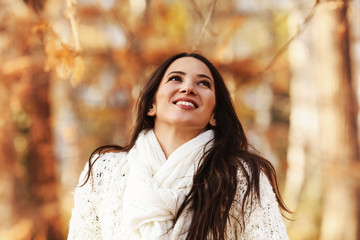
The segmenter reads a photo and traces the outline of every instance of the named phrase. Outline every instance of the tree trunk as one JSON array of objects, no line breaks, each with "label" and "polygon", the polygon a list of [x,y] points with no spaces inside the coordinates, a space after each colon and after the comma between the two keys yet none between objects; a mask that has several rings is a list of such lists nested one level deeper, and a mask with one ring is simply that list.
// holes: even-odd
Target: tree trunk
[{"label": "tree trunk", "polygon": [[24,109],[30,119],[31,125],[29,129],[29,140],[28,165],[29,180],[30,200],[30,206],[34,212],[30,213],[34,223],[35,230],[33,234],[33,239],[63,239],[58,199],[57,195],[58,191],[58,187],[56,167],[53,142],[53,136],[51,122],[51,111],[49,97],[50,74],[43,71],[41,67],[34,67],[30,79],[27,86],[28,90],[23,103]]},{"label": "tree trunk", "polygon": [[[0,59],[2,63],[0,67],[0,150],[0,209],[1,213],[0,228],[0,239],[55,239],[63,239],[63,231],[58,200],[58,187],[56,166],[53,143],[51,111],[49,96],[50,74],[44,71],[45,59],[43,48],[44,34],[34,34],[38,22],[33,19],[34,15],[28,14],[21,17],[1,21],[1,30],[7,34],[0,36],[8,45],[2,46]],[[11,12],[3,15],[12,16]]]},{"label": "tree trunk", "polygon": [[316,79],[319,94],[318,103],[320,126],[320,146],[321,160],[324,165],[325,175],[325,184],[324,201],[321,234],[321,239],[332,240],[342,239],[353,240],[358,239],[358,210],[359,204],[357,184],[348,172],[354,162],[359,160],[357,129],[357,103],[354,90],[351,68],[349,33],[349,25],[347,19],[347,3],[343,1],[324,1],[320,3],[314,22],[314,45],[316,73]]},{"label": "tree trunk", "polygon": [[[304,31],[301,36],[292,41],[288,51],[291,73],[290,91],[291,105],[289,132],[289,141],[287,155],[288,165],[288,169],[286,177],[285,200],[291,210],[296,213],[293,217],[297,221],[290,221],[288,231],[291,239],[318,239],[319,233],[319,217],[322,211],[321,207],[323,182],[322,175],[322,168],[319,159],[320,154],[317,144],[319,137],[319,128],[317,102],[317,88],[314,80],[312,54],[310,45],[311,31]],[[306,17],[299,10],[289,16],[288,20],[290,35],[296,34],[298,24]]]},{"label": "tree trunk", "polygon": [[15,223],[16,210],[15,203],[15,162],[16,158],[14,144],[14,133],[15,129],[10,106],[10,97],[11,85],[8,83],[12,81],[7,81],[0,75],[2,79],[0,82],[0,110],[1,114],[0,123],[0,211],[1,215],[0,222],[0,233],[8,229],[11,225]]}]

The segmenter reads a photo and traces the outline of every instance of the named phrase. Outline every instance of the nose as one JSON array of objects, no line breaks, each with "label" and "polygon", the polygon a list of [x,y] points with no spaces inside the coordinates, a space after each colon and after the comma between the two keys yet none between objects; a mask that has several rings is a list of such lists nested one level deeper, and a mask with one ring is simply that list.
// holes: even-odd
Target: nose
[{"label": "nose", "polygon": [[197,93],[192,83],[188,83],[184,82],[184,83],[181,87],[179,91],[181,93],[192,95],[197,95]]}]

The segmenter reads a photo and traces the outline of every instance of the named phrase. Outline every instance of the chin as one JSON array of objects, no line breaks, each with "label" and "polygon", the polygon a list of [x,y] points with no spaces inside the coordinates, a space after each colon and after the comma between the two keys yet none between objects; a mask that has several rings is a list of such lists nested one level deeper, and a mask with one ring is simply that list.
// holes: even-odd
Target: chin
[{"label": "chin", "polygon": [[202,129],[207,129],[208,124],[207,122],[205,123],[200,123],[193,120],[179,120],[175,122],[175,125],[181,127],[187,128]]}]

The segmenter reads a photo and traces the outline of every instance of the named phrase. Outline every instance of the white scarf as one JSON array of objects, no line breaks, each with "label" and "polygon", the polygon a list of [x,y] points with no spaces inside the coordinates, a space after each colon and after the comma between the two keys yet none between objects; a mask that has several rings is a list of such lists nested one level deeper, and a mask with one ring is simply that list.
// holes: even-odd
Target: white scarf
[{"label": "white scarf", "polygon": [[207,151],[213,144],[206,144],[213,139],[213,131],[209,130],[200,134],[177,149],[166,159],[166,158],[156,137],[153,130],[150,130],[141,132],[135,144],[128,154],[128,159],[130,171],[123,199],[123,239],[159,240],[160,239],[177,239],[176,236],[172,236],[171,228],[177,211],[183,202],[185,197],[189,192],[192,186],[194,172],[204,152],[205,145]]}]

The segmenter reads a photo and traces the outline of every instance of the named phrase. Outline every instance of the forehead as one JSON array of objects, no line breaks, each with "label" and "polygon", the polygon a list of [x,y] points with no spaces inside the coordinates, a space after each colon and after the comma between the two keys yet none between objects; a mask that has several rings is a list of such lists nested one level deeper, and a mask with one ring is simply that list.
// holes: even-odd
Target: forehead
[{"label": "forehead", "polygon": [[211,72],[205,63],[204,63],[198,59],[191,57],[183,57],[176,60],[172,63],[170,65],[166,71],[164,76],[165,76],[173,71],[181,71],[190,74],[203,74],[207,75],[212,78],[213,78]]}]

